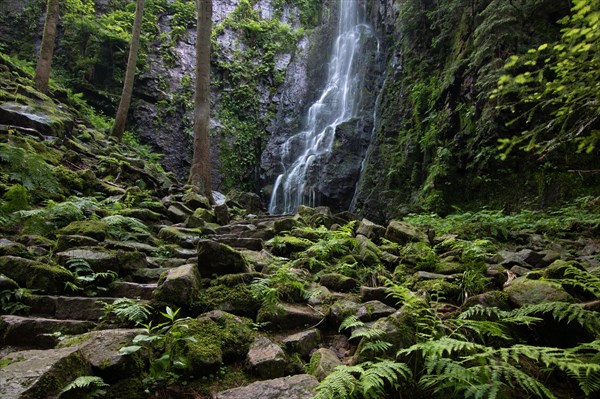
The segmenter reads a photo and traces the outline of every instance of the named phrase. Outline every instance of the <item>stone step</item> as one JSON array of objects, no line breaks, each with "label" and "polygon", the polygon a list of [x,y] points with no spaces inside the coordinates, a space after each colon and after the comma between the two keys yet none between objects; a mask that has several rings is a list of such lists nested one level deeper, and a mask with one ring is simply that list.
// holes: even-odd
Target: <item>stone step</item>
[{"label": "stone step", "polygon": [[64,335],[73,335],[82,334],[91,330],[97,327],[97,323],[89,321],[75,320],[61,320],[37,317],[26,317],[10,315],[0,316],[0,344],[29,348],[46,349],[54,347]]},{"label": "stone step", "polygon": [[103,314],[103,309],[104,305],[101,302],[111,303],[116,299],[112,297],[74,297],[46,295],[33,295],[27,298],[26,303],[30,308],[30,315],[41,316],[53,319],[65,320],[69,319],[74,320],[97,321]]},{"label": "stone step", "polygon": [[246,238],[240,237],[233,235],[227,235],[225,236],[216,236],[212,237],[213,240],[222,244],[228,245],[234,248],[241,249],[246,249],[256,251],[261,251],[264,247],[264,241],[259,238]]},{"label": "stone step", "polygon": [[259,381],[243,387],[231,389],[217,393],[216,399],[246,399],[250,398],[273,399],[307,399],[312,398],[315,394],[315,389],[319,382],[312,376],[304,374],[285,377],[263,381]]},{"label": "stone step", "polygon": [[137,298],[147,300],[152,300],[152,294],[157,287],[157,283],[146,283],[146,284],[130,282],[122,282],[114,282],[110,287],[108,293],[111,297],[116,297]]}]

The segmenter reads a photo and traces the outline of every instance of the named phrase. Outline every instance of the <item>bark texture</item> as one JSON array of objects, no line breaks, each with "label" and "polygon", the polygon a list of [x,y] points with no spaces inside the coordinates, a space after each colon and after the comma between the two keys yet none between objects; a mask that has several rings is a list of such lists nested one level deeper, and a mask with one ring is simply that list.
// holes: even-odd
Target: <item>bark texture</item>
[{"label": "bark texture", "polygon": [[40,51],[40,55],[36,67],[35,76],[34,80],[37,89],[46,94],[48,90],[48,85],[56,36],[58,16],[59,12],[59,0],[48,0],[46,13],[45,22]]}]

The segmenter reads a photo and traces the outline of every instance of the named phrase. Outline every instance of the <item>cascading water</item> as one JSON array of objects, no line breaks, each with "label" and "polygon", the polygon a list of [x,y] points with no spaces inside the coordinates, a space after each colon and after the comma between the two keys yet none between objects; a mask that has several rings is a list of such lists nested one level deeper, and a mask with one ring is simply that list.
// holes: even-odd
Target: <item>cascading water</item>
[{"label": "cascading water", "polygon": [[339,0],[339,9],[338,33],[329,62],[328,77],[324,88],[319,98],[308,110],[306,129],[290,137],[282,146],[282,162],[285,172],[277,177],[269,205],[269,213],[274,214],[290,214],[296,211],[299,205],[304,204],[311,206],[317,205],[315,182],[311,181],[309,174],[311,166],[319,159],[330,152],[334,143],[336,127],[356,116],[357,108],[361,85],[361,77],[358,71],[362,53],[363,35],[371,33],[369,26],[364,23],[364,12],[359,5],[359,0]]}]

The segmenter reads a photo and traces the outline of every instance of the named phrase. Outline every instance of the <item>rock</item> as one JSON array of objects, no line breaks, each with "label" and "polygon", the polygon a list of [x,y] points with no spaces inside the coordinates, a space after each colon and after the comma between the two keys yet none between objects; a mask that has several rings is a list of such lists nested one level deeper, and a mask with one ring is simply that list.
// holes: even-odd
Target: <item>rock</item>
[{"label": "rock", "polygon": [[22,346],[40,348],[50,348],[54,346],[58,343],[58,336],[53,334],[58,333],[66,335],[74,335],[84,333],[96,327],[95,323],[89,321],[69,320],[59,320],[35,317],[30,317],[10,316],[0,316],[0,343],[8,345]]},{"label": "rock", "polygon": [[57,253],[58,262],[62,265],[67,265],[69,260],[73,258],[85,260],[95,272],[101,272],[114,271],[120,275],[129,273],[147,267],[146,255],[140,252],[136,252],[116,250],[110,250],[99,247],[86,247],[82,248],[76,248]]},{"label": "rock", "polygon": [[44,315],[56,319],[63,320],[70,319],[96,321],[104,314],[103,309],[104,305],[101,302],[111,303],[115,298],[89,297],[53,296],[45,295],[31,295],[27,300],[27,304],[31,306],[30,313],[37,315]]},{"label": "rock", "polygon": [[77,348],[62,348],[64,349],[41,350],[30,350],[11,353],[0,360],[2,366],[0,376],[0,397],[8,399],[47,398],[56,397],[63,388],[79,376],[89,375],[90,366]]},{"label": "rock", "polygon": [[516,265],[509,270],[514,273],[518,276],[524,276],[531,272],[531,270],[525,267],[524,267]]},{"label": "rock", "polygon": [[143,333],[144,329],[109,329],[111,330],[93,331],[80,336],[75,336],[60,343],[59,347],[73,347],[78,349],[86,360],[91,364],[93,373],[101,377],[108,383],[113,383],[123,378],[123,376],[131,376],[138,375],[143,369],[143,364],[139,354],[123,355],[118,351],[129,342],[137,335]]},{"label": "rock", "polygon": [[315,388],[319,383],[314,377],[303,374],[269,380],[256,382],[243,387],[231,389],[217,393],[216,399],[248,399],[252,398],[269,399],[311,399],[315,394]]},{"label": "rock", "polygon": [[269,327],[275,329],[287,330],[302,327],[311,327],[317,324],[322,320],[324,316],[310,307],[301,305],[284,303],[279,311],[275,314],[269,311],[264,311],[264,307],[258,312],[257,320],[259,323],[266,322],[270,323]]},{"label": "rock", "polygon": [[349,316],[357,314],[360,305],[355,302],[345,299],[340,299],[335,302],[330,308],[327,316],[329,321],[335,326],[338,326],[343,320]]},{"label": "rock", "polygon": [[64,291],[65,283],[74,281],[71,273],[61,266],[39,263],[28,259],[12,256],[2,256],[0,259],[0,273],[13,280],[21,287],[39,290],[42,292],[52,294],[59,293]]},{"label": "rock", "polygon": [[[383,331],[383,335],[377,338],[392,344],[392,348],[386,352],[389,354],[395,354],[398,350],[410,347],[416,342],[416,334],[417,328],[415,316],[412,312],[404,307],[389,316],[378,320],[372,324],[372,328],[376,328]],[[363,351],[362,349],[368,340],[363,338],[360,343],[356,351],[357,355],[357,361],[360,362],[371,359],[374,354],[369,351]],[[380,356],[381,352],[376,355]]]},{"label": "rock", "polygon": [[158,301],[161,301],[179,306],[188,306],[195,302],[199,294],[201,285],[201,278],[196,266],[192,264],[187,264],[167,271],[166,275],[160,280],[156,289],[153,294],[153,298]]},{"label": "rock", "polygon": [[458,274],[462,273],[466,271],[466,266],[462,263],[443,260],[437,264],[435,268],[435,272],[441,274],[447,275]]},{"label": "rock", "polygon": [[157,237],[169,243],[176,244],[182,247],[191,249],[196,247],[200,238],[199,238],[201,231],[198,229],[192,229],[180,228],[169,226],[163,226],[160,230]]},{"label": "rock", "polygon": [[534,251],[530,249],[524,249],[514,254],[518,259],[530,266],[534,267],[538,267],[539,263],[544,257],[544,255],[538,252]]},{"label": "rock", "polygon": [[418,280],[436,280],[438,279],[443,280],[447,280],[451,281],[455,279],[453,278],[455,277],[442,274],[428,272],[426,271],[419,271],[414,274],[414,277]]},{"label": "rock", "polygon": [[320,284],[332,290],[340,292],[347,292],[353,290],[358,287],[358,282],[354,279],[343,275],[338,273],[328,273],[320,276],[319,280]]},{"label": "rock", "polygon": [[385,287],[376,287],[360,286],[360,295],[362,302],[367,302],[375,300],[382,302],[387,305],[392,307],[397,305],[397,299],[388,296],[388,289]]},{"label": "rock", "polygon": [[258,238],[246,238],[234,236],[232,237],[216,237],[212,239],[215,241],[227,245],[234,248],[241,248],[256,251],[260,251],[263,249],[264,243],[262,239]]},{"label": "rock", "polygon": [[326,303],[330,303],[332,299],[332,295],[330,291],[326,287],[319,285],[314,285],[309,288],[310,295],[307,301],[308,304],[312,306],[325,304]]},{"label": "rock", "polygon": [[539,261],[537,266],[543,268],[548,266],[554,262],[555,261],[561,258],[561,253],[550,249],[546,250],[544,250],[539,253],[544,257]]},{"label": "rock", "polygon": [[174,203],[168,207],[167,211],[167,215],[170,220],[175,223],[183,223],[189,216],[193,214],[193,211],[184,205],[179,203]]},{"label": "rock", "polygon": [[232,201],[238,204],[247,211],[245,213],[258,214],[263,213],[263,205],[261,199],[257,194],[249,192],[241,192],[233,191],[228,194],[228,201]]},{"label": "rock", "polygon": [[36,101],[35,106],[8,102],[3,102],[0,106],[0,124],[11,125],[32,129],[46,136],[64,137],[71,133],[74,125],[73,116],[63,111],[49,100],[46,102]]},{"label": "rock", "polygon": [[383,317],[388,316],[396,312],[396,309],[381,302],[376,300],[361,304],[356,315],[361,321],[366,322],[374,321]]},{"label": "rock", "polygon": [[157,284],[142,284],[129,282],[115,281],[110,285],[109,289],[108,294],[114,297],[118,297],[137,298],[141,299],[148,300],[152,299],[152,295],[154,291],[157,287]]},{"label": "rock", "polygon": [[248,362],[253,370],[255,372],[263,379],[268,379],[280,377],[285,375],[288,364],[286,357],[282,349],[267,338],[263,336],[259,336],[252,344],[248,353]]},{"label": "rock", "polygon": [[182,199],[185,205],[189,208],[194,210],[198,210],[199,208],[207,210],[211,209],[210,202],[207,197],[193,191],[189,191],[183,195]]},{"label": "rock", "polygon": [[238,315],[255,318],[261,306],[261,302],[254,298],[249,286],[249,282],[245,283],[240,283],[232,286],[228,286],[224,284],[216,284],[207,288],[201,292],[197,301],[199,307],[206,309],[219,310]]},{"label": "rock", "polygon": [[480,305],[486,307],[496,307],[502,310],[510,310],[511,307],[508,294],[502,291],[490,291],[477,295],[469,297],[462,306],[463,309],[467,309],[471,307],[476,305]]},{"label": "rock", "polygon": [[56,249],[57,252],[61,252],[70,249],[79,247],[96,246],[98,245],[99,241],[91,237],[80,235],[65,235],[63,234],[58,236],[57,240]]},{"label": "rock", "polygon": [[302,205],[300,205],[297,211],[298,214],[307,225],[316,228],[322,225],[329,229],[332,225],[336,223],[336,219],[332,215],[330,208],[324,206],[318,207],[313,208]]},{"label": "rock", "polygon": [[[208,223],[216,223],[216,218],[214,212],[210,209],[199,208],[194,211],[194,212],[192,216],[193,217],[201,220]],[[187,227],[191,227],[193,226],[189,226]]]},{"label": "rock", "polygon": [[282,342],[285,347],[290,351],[298,353],[303,357],[308,357],[313,350],[317,348],[321,339],[321,335],[318,329],[309,329],[311,330],[304,331],[285,337]]},{"label": "rock", "polygon": [[[197,377],[214,373],[225,362],[241,360],[246,357],[251,343],[254,339],[256,333],[250,328],[251,321],[221,311],[213,311],[195,319],[188,319],[177,322],[167,335],[167,342],[171,351],[177,356],[182,356],[187,359],[190,366],[189,374]],[[188,340],[168,340],[177,333],[184,337],[194,337],[195,343]]]},{"label": "rock", "polygon": [[358,251],[359,257],[363,264],[368,265],[376,265],[380,263],[380,256],[381,250],[369,239],[363,235],[357,235],[356,239],[358,243]]},{"label": "rock", "polygon": [[548,302],[574,302],[574,298],[565,291],[559,284],[541,280],[529,280],[521,277],[512,281],[509,286],[503,290],[508,295],[511,302],[518,306],[522,306],[532,304],[536,304]]},{"label": "rock", "polygon": [[15,256],[24,255],[26,249],[25,245],[3,238],[0,238],[0,256],[5,256],[10,255]]},{"label": "rock", "polygon": [[498,263],[502,266],[508,269],[516,265],[526,267],[528,265],[520,255],[515,252],[504,250],[499,251],[497,255],[500,259],[498,259]]},{"label": "rock", "polygon": [[106,240],[104,244],[106,248],[120,250],[130,252],[141,252],[147,255],[151,255],[156,252],[159,248],[148,244],[132,241],[122,241]]},{"label": "rock", "polygon": [[199,240],[197,249],[198,255],[198,267],[200,272],[203,277],[209,277],[214,274],[219,275],[241,273],[245,273],[249,271],[249,265],[243,256],[237,251],[226,245],[207,239]]},{"label": "rock", "polygon": [[59,230],[58,233],[64,235],[74,235],[85,236],[90,237],[98,241],[104,241],[107,235],[108,228],[106,224],[99,220],[86,220],[82,221],[75,221],[71,223],[65,227]]},{"label": "rock", "polygon": [[0,291],[5,291],[14,290],[19,288],[19,286],[15,281],[4,275],[0,274]]},{"label": "rock", "polygon": [[157,223],[161,219],[162,215],[149,209],[143,208],[128,208],[122,209],[115,213],[123,216],[135,218],[147,223]]},{"label": "rock", "polygon": [[318,381],[322,381],[326,377],[333,372],[336,366],[342,365],[342,363],[337,356],[332,350],[325,348],[321,348],[312,355],[308,369],[309,374],[313,375]]},{"label": "rock", "polygon": [[225,204],[220,204],[222,205],[218,205],[213,208],[215,215],[216,223],[220,225],[225,225],[229,223],[230,221],[230,212],[228,206]]},{"label": "rock", "polygon": [[287,217],[283,217],[275,221],[273,225],[274,233],[278,234],[291,231],[293,228],[298,227],[302,225],[294,216],[289,216]]},{"label": "rock", "polygon": [[364,235],[371,240],[378,243],[380,239],[384,236],[386,232],[386,228],[382,226],[372,222],[367,219],[362,219],[359,223],[357,227],[356,234]]},{"label": "rock", "polygon": [[385,238],[389,240],[402,245],[406,244],[410,242],[427,242],[428,240],[427,236],[424,232],[413,226],[401,221],[397,220],[392,220],[389,224],[386,230],[385,234]]}]

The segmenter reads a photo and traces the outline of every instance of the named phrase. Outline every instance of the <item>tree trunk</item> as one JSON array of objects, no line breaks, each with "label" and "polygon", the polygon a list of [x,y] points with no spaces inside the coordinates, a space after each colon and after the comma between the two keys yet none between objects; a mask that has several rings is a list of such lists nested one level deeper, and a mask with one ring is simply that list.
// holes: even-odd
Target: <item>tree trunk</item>
[{"label": "tree trunk", "polygon": [[59,10],[59,0],[48,0],[41,46],[40,53],[36,67],[35,75],[34,79],[36,88],[43,93],[47,93],[53,53],[55,44],[56,32]]},{"label": "tree trunk", "polygon": [[194,135],[193,158],[190,175],[190,183],[198,188],[201,193],[207,196],[212,203],[212,193],[209,128],[210,118],[210,57],[212,14],[212,0],[196,0],[198,12],[196,52],[196,87],[194,100],[195,104],[194,115]]},{"label": "tree trunk", "polygon": [[131,101],[134,83],[136,67],[140,43],[140,38],[143,16],[144,0],[136,0],[136,8],[129,53],[127,67],[125,75],[122,93],[114,124],[112,130],[112,135],[121,141],[125,127],[127,116]]}]

